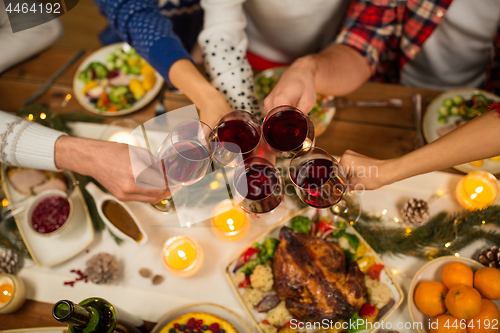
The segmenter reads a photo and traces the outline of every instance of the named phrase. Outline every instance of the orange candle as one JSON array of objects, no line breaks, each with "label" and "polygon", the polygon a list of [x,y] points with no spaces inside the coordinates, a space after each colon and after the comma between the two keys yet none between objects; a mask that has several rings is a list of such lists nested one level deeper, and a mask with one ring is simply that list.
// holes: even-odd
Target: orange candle
[{"label": "orange candle", "polygon": [[216,237],[227,242],[235,242],[240,240],[248,234],[250,227],[250,223],[244,211],[238,206],[233,206],[231,200],[225,200],[216,206],[212,214],[211,223],[212,221],[212,229]]},{"label": "orange candle", "polygon": [[168,270],[173,274],[179,277],[188,277],[192,276],[198,272],[202,265],[204,257],[202,249],[194,240],[186,236],[181,236],[170,237],[165,243],[163,249],[163,261]]},{"label": "orange candle", "polygon": [[475,172],[471,172],[461,179],[456,188],[456,197],[461,206],[470,210],[481,209],[491,205],[497,200],[499,193],[499,189],[497,179],[490,173],[483,171],[477,171]]}]

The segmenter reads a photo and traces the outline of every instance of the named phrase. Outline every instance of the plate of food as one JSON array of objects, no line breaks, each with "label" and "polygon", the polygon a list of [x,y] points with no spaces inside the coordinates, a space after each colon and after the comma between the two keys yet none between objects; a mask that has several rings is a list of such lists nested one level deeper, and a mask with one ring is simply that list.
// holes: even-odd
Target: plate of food
[{"label": "plate of food", "polygon": [[[500,101],[500,97],[487,91],[477,89],[466,88],[448,91],[441,94],[432,100],[429,104],[423,117],[423,133],[425,138],[428,143],[434,141],[443,136],[472,119],[488,111],[489,105],[495,102]],[[500,156],[456,166],[454,168],[465,173],[473,171],[481,170],[496,174],[500,173]]]},{"label": "plate of food", "polygon": [[78,101],[85,109],[98,114],[108,116],[119,116],[131,113],[144,107],[158,94],[164,82],[163,78],[145,60],[139,56],[135,50],[126,43],[116,43],[102,48],[89,55],[81,64],[77,70],[73,80],[74,93]]},{"label": "plate of food", "polygon": [[35,264],[41,267],[50,267],[66,261],[82,251],[91,244],[94,238],[94,231],[86,203],[78,186],[73,190],[68,198],[66,198],[66,190],[76,181],[70,172],[56,172],[6,166],[1,165],[1,184],[9,203],[15,203],[25,200],[19,205],[25,209],[17,213],[14,217],[20,235],[29,253]]},{"label": "plate of food", "polygon": [[500,330],[500,272],[497,268],[487,267],[476,261],[466,258],[458,258],[453,255],[436,259],[423,266],[416,274],[413,279],[409,290],[408,305],[413,323],[419,325],[414,327],[421,333],[430,333],[432,329],[437,332],[439,327],[440,331],[469,332],[496,332]]},{"label": "plate of food", "polygon": [[[321,107],[322,103],[333,100],[334,96],[326,96],[317,94],[317,99],[315,104],[308,114],[314,124],[315,130],[315,135],[318,136],[324,132],[334,117],[336,111],[335,107],[325,108]],[[281,76],[287,67],[278,67],[269,69],[262,72],[255,76],[254,83],[256,90],[256,97],[262,104],[264,100],[274,87]]]},{"label": "plate of food", "polygon": [[[255,242],[227,266],[226,272],[232,286],[252,321],[260,333],[291,333],[306,330],[323,331],[331,333],[351,329],[347,332],[373,332],[377,331],[375,323],[387,319],[403,302],[404,294],[378,256],[350,224],[341,219],[327,216],[321,217],[316,209],[307,208],[288,218],[282,224]],[[356,322],[354,330],[349,321]]]},{"label": "plate of food", "polygon": [[183,307],[169,313],[161,318],[151,331],[151,333],[188,333],[192,332],[197,333],[250,333],[252,332],[248,326],[242,318],[232,311],[220,305],[209,303],[200,303]]}]

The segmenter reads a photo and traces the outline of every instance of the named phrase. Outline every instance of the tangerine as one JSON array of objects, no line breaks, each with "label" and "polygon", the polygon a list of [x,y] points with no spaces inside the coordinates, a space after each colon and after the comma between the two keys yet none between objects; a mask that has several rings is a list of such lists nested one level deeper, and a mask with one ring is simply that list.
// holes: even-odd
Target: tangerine
[{"label": "tangerine", "polygon": [[480,292],[482,296],[491,300],[500,300],[500,270],[495,268],[489,267],[484,267],[479,270],[475,273],[474,280],[474,287]]},{"label": "tangerine", "polygon": [[456,285],[463,284],[472,287],[473,283],[474,274],[471,268],[467,265],[463,263],[459,262],[453,262],[447,265],[446,265],[441,275],[443,284],[449,289]]},{"label": "tangerine", "polygon": [[430,317],[434,317],[446,312],[445,302],[444,302],[448,291],[446,287],[442,283],[435,281],[424,281],[419,284],[415,292],[414,299],[416,305],[421,312]]},{"label": "tangerine", "polygon": [[478,333],[497,332],[499,331],[498,327],[500,320],[500,312],[496,304],[489,300],[483,298],[482,303],[481,309],[479,314],[470,319],[467,323],[467,333]]},{"label": "tangerine", "polygon": [[447,309],[451,315],[459,319],[469,319],[475,316],[480,312],[482,302],[481,295],[475,288],[464,285],[458,285],[451,288],[448,292],[445,299],[445,304]]}]

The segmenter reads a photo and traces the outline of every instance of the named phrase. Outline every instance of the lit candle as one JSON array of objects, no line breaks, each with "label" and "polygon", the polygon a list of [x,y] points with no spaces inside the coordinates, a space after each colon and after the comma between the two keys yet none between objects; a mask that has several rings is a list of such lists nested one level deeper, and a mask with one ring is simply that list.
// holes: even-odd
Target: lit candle
[{"label": "lit candle", "polygon": [[461,206],[467,209],[471,210],[484,208],[493,204],[497,200],[499,193],[498,183],[496,178],[490,173],[483,171],[477,171],[470,173],[460,180],[456,188],[456,197]]},{"label": "lit candle", "polygon": [[247,217],[245,212],[238,206],[233,206],[231,200],[224,200],[214,208],[211,219],[212,225],[212,229],[216,237],[227,242],[235,242],[240,240],[248,234],[250,227],[250,222]]},{"label": "lit candle", "polygon": [[16,311],[24,304],[25,298],[25,290],[24,283],[20,279],[13,275],[7,274],[0,274],[0,314],[7,314],[12,313]]},{"label": "lit candle", "polygon": [[113,134],[109,137],[107,141],[122,143],[128,144],[134,146],[138,146],[138,142],[132,134],[131,132],[125,131],[118,131]]},{"label": "lit candle", "polygon": [[173,274],[179,277],[188,277],[192,276],[198,272],[202,265],[204,257],[202,249],[194,240],[186,236],[176,236],[168,239],[165,243],[163,249],[163,261],[168,270]]}]

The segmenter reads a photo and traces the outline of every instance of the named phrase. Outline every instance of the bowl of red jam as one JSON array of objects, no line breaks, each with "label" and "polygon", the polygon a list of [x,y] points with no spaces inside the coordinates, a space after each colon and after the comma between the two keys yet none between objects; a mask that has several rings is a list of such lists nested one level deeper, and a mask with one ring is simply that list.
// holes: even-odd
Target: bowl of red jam
[{"label": "bowl of red jam", "polygon": [[62,231],[68,224],[71,218],[73,211],[73,205],[70,198],[66,198],[66,194],[64,192],[57,190],[48,190],[39,194],[31,204],[27,216],[27,222],[31,229],[37,234],[45,236],[52,236]]}]

